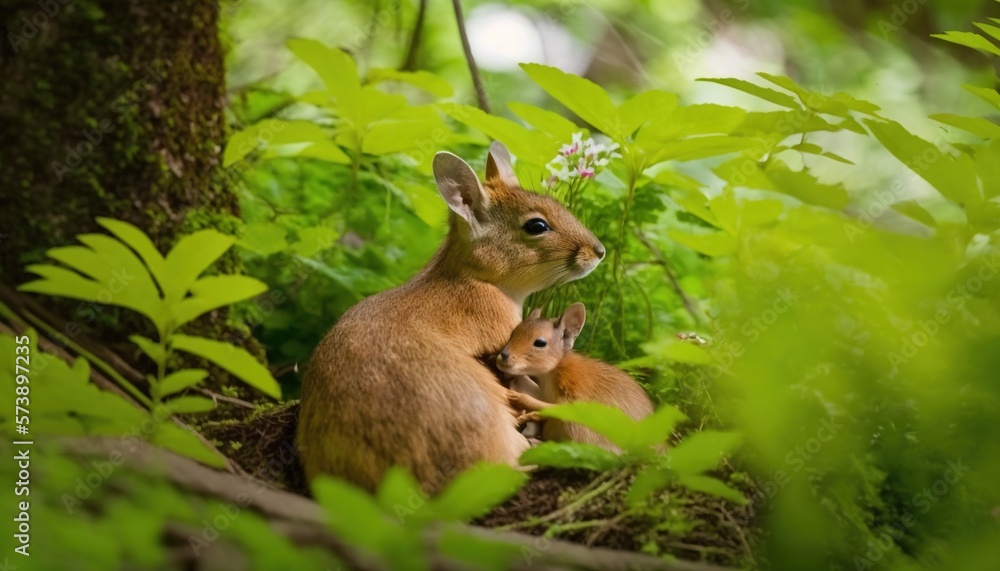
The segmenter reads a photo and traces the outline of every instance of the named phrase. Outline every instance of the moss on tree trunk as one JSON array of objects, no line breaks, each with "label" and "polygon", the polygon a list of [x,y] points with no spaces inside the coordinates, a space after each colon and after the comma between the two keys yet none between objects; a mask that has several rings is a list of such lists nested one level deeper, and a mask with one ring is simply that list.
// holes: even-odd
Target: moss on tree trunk
[{"label": "moss on tree trunk", "polygon": [[[4,283],[17,285],[29,278],[23,267],[43,259],[46,248],[73,243],[75,234],[102,231],[94,221],[100,215],[129,221],[147,232],[163,252],[182,234],[201,228],[214,228],[233,235],[240,227],[238,199],[220,167],[225,135],[224,53],[218,34],[218,3],[198,1],[159,2],[96,0],[0,0],[4,50],[0,66],[0,121],[4,135],[0,140],[0,234],[4,234],[0,255]],[[110,342],[122,340],[127,333],[146,327],[137,316],[107,308],[88,313],[78,302],[60,304],[54,308]],[[215,312],[188,327],[196,333],[217,338],[240,339],[258,356],[263,352],[242,325],[225,312]],[[218,265],[221,272],[240,270],[237,255],[231,251]]]}]

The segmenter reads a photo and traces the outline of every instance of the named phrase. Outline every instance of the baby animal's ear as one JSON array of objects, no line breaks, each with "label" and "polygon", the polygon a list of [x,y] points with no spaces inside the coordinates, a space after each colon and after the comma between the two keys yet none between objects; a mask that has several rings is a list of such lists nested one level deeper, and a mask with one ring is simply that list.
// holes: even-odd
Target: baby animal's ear
[{"label": "baby animal's ear", "polygon": [[474,227],[482,214],[487,208],[489,204],[489,198],[473,169],[463,160],[454,154],[442,151],[436,154],[433,161],[433,172],[440,194],[447,204],[449,208]]},{"label": "baby animal's ear", "polygon": [[567,350],[571,349],[576,339],[582,330],[586,317],[585,307],[582,303],[578,302],[568,307],[559,321],[558,326],[563,329],[563,334],[564,344]]},{"label": "baby animal's ear", "polygon": [[532,311],[531,311],[526,319],[539,319],[541,316],[541,308],[537,308]]},{"label": "baby animal's ear", "polygon": [[495,178],[500,178],[506,185],[513,186],[518,186],[519,184],[513,169],[512,164],[511,157],[506,147],[498,141],[493,141],[490,146],[486,167],[486,181]]}]

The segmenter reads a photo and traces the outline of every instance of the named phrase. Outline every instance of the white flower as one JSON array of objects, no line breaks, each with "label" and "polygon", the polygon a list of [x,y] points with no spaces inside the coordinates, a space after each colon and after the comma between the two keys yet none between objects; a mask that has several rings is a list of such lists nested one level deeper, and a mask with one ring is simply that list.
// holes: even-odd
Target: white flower
[{"label": "white flower", "polygon": [[595,177],[600,168],[607,166],[611,159],[621,158],[621,154],[617,152],[620,147],[616,142],[606,145],[598,143],[592,138],[584,140],[582,132],[572,134],[571,144],[562,145],[557,156],[552,159],[546,166],[551,175],[543,183],[543,187],[551,189],[562,182],[572,182],[576,179],[591,179]]}]

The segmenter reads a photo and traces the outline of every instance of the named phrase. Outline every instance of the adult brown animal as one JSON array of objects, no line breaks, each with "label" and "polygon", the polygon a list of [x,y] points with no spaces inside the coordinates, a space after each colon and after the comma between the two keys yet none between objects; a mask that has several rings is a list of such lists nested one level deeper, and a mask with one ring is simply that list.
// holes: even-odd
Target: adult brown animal
[{"label": "adult brown animal", "polygon": [[307,369],[303,385],[298,441],[307,478],[330,473],[373,491],[388,468],[397,464],[408,469],[429,493],[440,489],[453,475],[478,461],[514,464],[528,443],[518,430],[505,390],[481,359],[498,351],[521,319],[523,301],[531,292],[588,275],[605,255],[605,248],[570,212],[552,198],[523,190],[517,183],[506,147],[496,142],[490,148],[484,185],[466,162],[451,153],[437,153],[432,166],[439,191],[450,209],[448,235],[431,261],[408,283],[365,299],[346,312],[318,346]]}]

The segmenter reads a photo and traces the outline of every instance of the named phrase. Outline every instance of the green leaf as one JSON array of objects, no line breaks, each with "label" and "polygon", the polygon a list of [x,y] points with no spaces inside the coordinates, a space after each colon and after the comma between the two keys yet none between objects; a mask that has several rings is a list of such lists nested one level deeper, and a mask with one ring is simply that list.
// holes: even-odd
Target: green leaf
[{"label": "green leaf", "polygon": [[527,480],[527,474],[507,465],[480,463],[462,472],[432,500],[432,509],[438,518],[464,522],[486,514],[491,509],[517,493]]},{"label": "green leaf", "polygon": [[651,415],[639,421],[636,426],[631,441],[628,446],[629,451],[640,453],[646,452],[652,447],[666,442],[677,424],[687,420],[687,416],[674,406],[663,405]]},{"label": "green leaf", "polygon": [[511,102],[506,105],[513,113],[533,127],[549,135],[554,139],[560,141],[570,141],[574,133],[581,132],[586,139],[588,130],[578,126],[568,119],[556,113],[528,104],[517,102]]},{"label": "green leaf", "polygon": [[701,78],[696,81],[710,82],[727,86],[775,104],[793,109],[800,110],[801,106],[796,102],[794,98],[784,93],[743,80],[731,78]]},{"label": "green leaf", "polygon": [[321,252],[328,250],[334,246],[339,235],[336,230],[327,226],[317,226],[315,227],[303,228],[298,230],[298,241],[292,244],[291,248],[297,254],[304,257],[312,257]]},{"label": "green leaf", "polygon": [[976,135],[985,139],[996,139],[1000,138],[1000,126],[987,119],[979,117],[970,117],[947,114],[936,114],[930,116],[930,118],[942,123],[952,126]]},{"label": "green leaf", "polygon": [[418,526],[433,518],[432,508],[429,502],[429,497],[422,489],[419,484],[407,470],[398,466],[393,466],[387,471],[379,485],[377,492],[377,499],[379,504],[386,513],[394,514],[400,524],[405,525]]},{"label": "green leaf", "polygon": [[372,83],[377,83],[385,81],[395,81],[409,84],[440,97],[450,97],[454,92],[452,86],[443,78],[427,71],[401,71],[389,68],[375,68],[368,71],[367,78]]},{"label": "green leaf", "polygon": [[654,466],[648,466],[640,471],[636,476],[630,487],[626,497],[626,502],[633,506],[640,504],[653,493],[665,487],[677,478],[676,474],[665,468]]},{"label": "green leaf", "polygon": [[561,468],[576,468],[597,471],[604,471],[610,469],[619,464],[619,458],[615,453],[593,444],[572,442],[543,442],[523,452],[519,460],[522,465],[534,465]]},{"label": "green leaf", "polygon": [[162,346],[158,343],[146,337],[137,334],[128,336],[130,341],[137,345],[154,363],[165,363],[166,358],[166,354]]},{"label": "green leaf", "polygon": [[168,303],[174,303],[183,297],[201,273],[226,252],[234,242],[234,238],[210,229],[205,229],[183,237],[171,250],[166,257],[167,280],[164,293]]},{"label": "green leaf", "polygon": [[226,458],[213,447],[203,441],[190,429],[183,429],[172,422],[168,421],[159,424],[151,439],[153,444],[173,451],[198,461],[206,465],[217,468],[224,468],[227,464]]},{"label": "green leaf", "polygon": [[[266,156],[298,156],[315,158],[338,164],[349,164],[351,159],[331,140],[330,135],[319,125],[304,120],[290,121],[275,119],[265,119],[233,135],[228,141],[223,160],[223,167],[230,166],[261,146],[271,149]],[[288,145],[297,145],[291,152],[279,149]]]},{"label": "green leaf", "polygon": [[692,135],[717,134],[729,134],[744,121],[747,112],[738,108],[709,104],[702,104],[682,107],[659,116],[647,125],[637,134],[636,141],[646,147],[649,141],[666,141]]},{"label": "green leaf", "polygon": [[351,122],[356,122],[360,116],[361,104],[361,87],[356,65],[352,58],[341,49],[331,48],[316,40],[295,38],[287,41],[288,48],[299,58],[316,71],[328,89],[332,93],[343,116]]},{"label": "green leaf", "polygon": [[678,231],[669,231],[668,236],[675,241],[700,253],[710,256],[716,257],[730,255],[736,251],[737,243],[735,238],[724,232],[719,232],[699,234],[695,234]]},{"label": "green leaf", "polygon": [[[932,37],[988,53],[994,55],[1000,56],[1000,47],[978,34],[973,32],[955,31],[950,31],[943,34],[931,34]],[[976,24],[982,27],[986,24]]]},{"label": "green leaf", "polygon": [[995,89],[989,88],[984,88],[967,84],[962,86],[966,90],[999,109],[1000,109],[1000,94]]},{"label": "green leaf", "polygon": [[678,96],[669,92],[658,90],[650,90],[639,93],[623,103],[618,108],[618,115],[620,119],[620,131],[625,136],[629,136],[644,124],[651,121],[655,118],[666,114],[672,111],[678,106]]},{"label": "green leaf", "polygon": [[1000,27],[994,26],[986,23],[974,22],[973,24],[978,27],[989,35],[995,39],[1000,40]]},{"label": "green leaf", "polygon": [[698,180],[688,176],[669,169],[663,169],[658,172],[652,177],[655,182],[659,184],[688,191],[696,192],[705,186]]},{"label": "green leaf", "polygon": [[380,554],[394,541],[401,536],[401,528],[388,519],[374,499],[364,491],[342,480],[321,476],[312,481],[313,495],[317,502],[325,508],[328,526],[335,534],[348,544],[357,546],[374,554]]},{"label": "green leaf", "polygon": [[803,153],[826,157],[845,164],[854,165],[855,163],[839,155],[829,152],[824,151],[821,146],[811,143],[800,143],[786,147],[778,147],[774,150],[774,154],[785,151],[797,151]]},{"label": "green leaf", "polygon": [[212,410],[216,407],[216,403],[211,399],[203,397],[193,396],[183,396],[167,401],[166,406],[173,414],[198,413]]},{"label": "green leaf", "polygon": [[617,446],[622,447],[626,446],[630,440],[635,421],[624,412],[618,408],[595,402],[580,401],[549,407],[539,411],[540,415],[547,418],[555,418],[569,422],[577,423],[592,429],[605,437]]},{"label": "green leaf", "polygon": [[96,221],[137,253],[162,289],[165,278],[166,272],[165,259],[148,236],[137,227],[124,221],[99,216]]},{"label": "green leaf", "polygon": [[245,350],[230,344],[214,340],[180,334],[175,334],[170,337],[169,341],[173,349],[183,351],[203,358],[214,363],[263,393],[274,398],[280,398],[281,391],[279,385],[264,365]]},{"label": "green leaf", "polygon": [[[446,529],[441,535],[437,545],[442,554],[455,559],[463,563],[462,569],[473,569],[489,571],[504,571],[517,568],[516,561],[530,556],[523,550],[533,548],[481,537],[455,529]],[[526,561],[531,562],[529,557]]]},{"label": "green leaf", "polygon": [[259,254],[266,256],[279,252],[287,248],[286,237],[287,232],[283,227],[271,222],[246,224],[243,237],[239,240],[238,244]]},{"label": "green leaf", "polygon": [[689,489],[713,495],[727,499],[741,505],[745,504],[746,500],[741,493],[728,486],[721,481],[715,478],[706,476],[685,474],[678,477],[678,482]]},{"label": "green leaf", "polygon": [[178,327],[209,311],[251,298],[268,290],[266,284],[252,277],[239,275],[223,275],[201,278],[190,287],[191,295],[172,305],[170,309],[174,318],[174,326]]},{"label": "green leaf", "polygon": [[531,162],[540,165],[545,165],[558,151],[562,143],[541,131],[530,131],[526,128],[510,120],[487,114],[479,109],[471,106],[447,103],[438,104],[440,109],[455,119],[505,144],[513,155],[517,156],[519,160]]},{"label": "green leaf", "polygon": [[553,67],[531,63],[521,63],[521,67],[529,77],[550,95],[580,117],[612,138],[620,139],[622,135],[616,108],[608,94],[601,87],[586,79],[562,71]]},{"label": "green leaf", "polygon": [[756,144],[756,140],[747,138],[723,135],[717,136],[708,136],[663,142],[653,150],[654,155],[649,163],[653,164],[667,160],[687,161],[727,154],[744,150],[749,148]]},{"label": "green leaf", "polygon": [[668,454],[669,467],[678,474],[697,474],[715,469],[725,456],[731,454],[742,442],[742,436],[736,433],[726,432],[704,431],[690,434],[678,445],[670,450]]},{"label": "green leaf", "polygon": [[891,206],[893,209],[910,218],[918,221],[928,226],[935,227],[937,224],[933,216],[917,202],[911,199],[893,203]]},{"label": "green leaf", "polygon": [[439,115],[431,106],[412,106],[395,113],[387,119],[371,125],[363,143],[363,152],[368,154],[379,155],[409,151],[414,149],[435,147],[434,134],[444,128],[444,124]]},{"label": "green leaf", "polygon": [[208,372],[202,369],[182,369],[169,374],[161,383],[159,389],[160,396],[164,397],[181,391],[192,386],[196,385],[204,380],[208,376]]},{"label": "green leaf", "polygon": [[865,123],[876,137],[893,155],[940,192],[943,196],[956,203],[967,207],[981,203],[982,199],[979,195],[975,164],[971,157],[963,153],[956,157],[946,153],[931,143],[910,133],[898,123],[866,120]]}]

